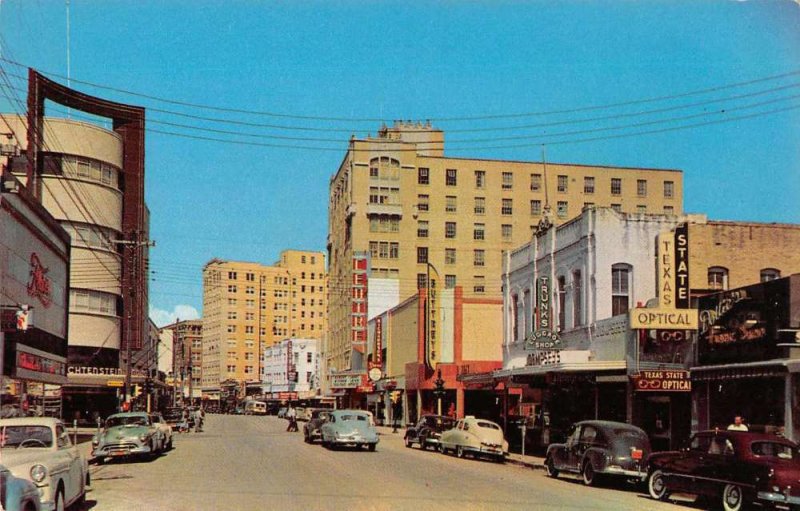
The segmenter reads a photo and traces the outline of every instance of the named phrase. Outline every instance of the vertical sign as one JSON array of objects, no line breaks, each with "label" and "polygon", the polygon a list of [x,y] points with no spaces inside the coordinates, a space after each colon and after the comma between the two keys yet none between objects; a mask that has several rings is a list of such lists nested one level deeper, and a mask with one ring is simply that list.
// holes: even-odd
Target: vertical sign
[{"label": "vertical sign", "polygon": [[540,330],[549,331],[551,328],[551,313],[550,292],[549,277],[540,277],[537,281],[537,302],[536,331]]},{"label": "vertical sign", "polygon": [[351,301],[352,305],[351,314],[351,341],[355,350],[363,354],[366,350],[367,332],[367,270],[368,266],[367,255],[363,253],[353,255],[351,294]]},{"label": "vertical sign", "polygon": [[675,238],[672,232],[658,234],[658,281],[659,306],[663,309],[675,309],[675,287],[676,283],[675,276]]},{"label": "vertical sign", "polygon": [[293,344],[291,339],[288,339],[286,344],[287,354],[287,381],[291,383],[297,381],[297,377],[296,366],[294,365],[293,352]]},{"label": "vertical sign", "polygon": [[429,368],[434,369],[439,360],[439,335],[437,318],[439,317],[438,294],[436,286],[436,280],[432,275],[428,283],[426,304],[427,314],[427,330],[426,363]]},{"label": "vertical sign", "polygon": [[675,302],[676,308],[683,309],[688,309],[690,306],[689,293],[689,248],[688,239],[689,235],[688,228],[688,224],[685,223],[675,228],[675,276],[676,280],[675,297]]},{"label": "vertical sign", "polygon": [[376,319],[375,328],[375,353],[373,359],[374,362],[378,368],[382,368],[382,316],[378,316]]}]

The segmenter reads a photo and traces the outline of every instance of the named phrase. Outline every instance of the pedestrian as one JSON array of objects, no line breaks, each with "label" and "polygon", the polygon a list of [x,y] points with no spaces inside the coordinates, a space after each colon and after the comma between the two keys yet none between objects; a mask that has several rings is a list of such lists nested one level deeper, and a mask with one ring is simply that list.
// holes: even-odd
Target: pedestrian
[{"label": "pedestrian", "polygon": [[188,432],[189,430],[189,416],[188,409],[184,408],[181,415],[181,421],[178,429],[179,433]]},{"label": "pedestrian", "polygon": [[290,402],[288,409],[286,413],[286,417],[290,423],[287,428],[287,432],[297,432],[298,430],[296,418],[296,410]]},{"label": "pedestrian", "polygon": [[739,416],[735,416],[734,422],[727,427],[727,430],[732,431],[749,431],[748,426],[743,422],[743,417]]},{"label": "pedestrian", "polygon": [[199,408],[195,409],[193,418],[194,420],[194,432],[198,433],[202,431],[202,412],[200,408],[198,407]]}]

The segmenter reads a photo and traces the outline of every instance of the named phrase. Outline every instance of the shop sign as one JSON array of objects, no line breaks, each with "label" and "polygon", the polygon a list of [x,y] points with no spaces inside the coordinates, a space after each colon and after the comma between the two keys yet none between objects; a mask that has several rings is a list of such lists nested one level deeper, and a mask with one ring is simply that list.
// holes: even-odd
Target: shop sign
[{"label": "shop sign", "polygon": [[367,337],[366,324],[367,326],[367,304],[368,262],[366,253],[360,253],[354,255],[352,259],[352,272],[351,295],[352,306],[351,313],[351,341],[358,351],[363,352],[366,345]]},{"label": "shop sign", "polygon": [[526,366],[540,366],[553,365],[561,363],[561,350],[543,350],[537,349],[527,355]]},{"label": "shop sign", "polygon": [[[70,365],[67,369],[67,375],[86,376],[125,376],[125,369],[121,368],[109,367],[72,366]],[[131,372],[132,377],[147,377],[147,372],[144,370],[133,368],[132,367]]]},{"label": "shop sign", "polygon": [[657,238],[658,246],[658,282],[659,304],[661,308],[668,309],[675,309],[675,290],[676,282],[674,270],[675,254],[674,236],[673,232],[660,233]]},{"label": "shop sign", "polygon": [[560,342],[560,338],[557,333],[552,329],[551,304],[551,289],[549,277],[539,277],[536,282],[537,294],[537,305],[534,330],[526,338],[526,349],[557,349]]},{"label": "shop sign", "polygon": [[124,381],[122,380],[110,380],[108,381],[107,382],[107,386],[112,387],[120,387],[120,388],[124,386]]},{"label": "shop sign", "polygon": [[[382,367],[382,334],[383,336],[382,327],[382,316],[378,316],[375,320],[375,325],[374,336],[375,340],[373,358],[368,364],[369,374],[372,379],[373,370],[377,369],[380,374]],[[375,380],[380,379],[380,376],[378,376]]]},{"label": "shop sign", "polygon": [[675,307],[679,309],[686,309],[690,308],[689,292],[689,259],[688,224],[684,223],[676,227],[674,240],[675,248]]},{"label": "shop sign", "polygon": [[638,308],[630,309],[630,327],[633,329],[641,329],[680,330],[696,330],[698,327],[698,314],[696,310],[692,309]]},{"label": "shop sign", "polygon": [[426,357],[425,361],[427,366],[432,369],[437,366],[439,355],[438,318],[439,314],[438,297],[438,292],[435,279],[432,275],[427,287],[426,310],[427,331],[426,340]]},{"label": "shop sign", "polygon": [[14,372],[14,377],[17,378],[58,384],[62,384],[66,383],[66,358],[55,355],[18,343],[16,346],[16,358]]},{"label": "shop sign", "polygon": [[375,387],[373,383],[369,383],[364,385],[360,385],[356,387],[356,391],[360,393],[370,393],[375,391]]},{"label": "shop sign", "polygon": [[52,287],[50,278],[47,275],[49,268],[44,267],[36,253],[32,253],[30,259],[30,279],[27,285],[27,291],[28,295],[38,299],[44,308],[49,308],[52,303]]},{"label": "shop sign", "polygon": [[331,388],[339,389],[350,388],[355,388],[362,384],[362,375],[358,374],[354,375],[331,375]]},{"label": "shop sign", "polygon": [[631,377],[636,391],[651,392],[691,392],[691,381],[689,371],[679,370],[657,370],[655,371],[642,371]]}]

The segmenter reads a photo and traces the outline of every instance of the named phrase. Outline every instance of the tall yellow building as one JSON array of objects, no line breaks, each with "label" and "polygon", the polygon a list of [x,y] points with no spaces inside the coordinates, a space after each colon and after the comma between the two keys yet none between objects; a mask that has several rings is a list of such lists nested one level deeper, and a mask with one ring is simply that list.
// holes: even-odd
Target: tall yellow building
[{"label": "tall yellow building", "polygon": [[[630,168],[553,163],[455,158],[444,156],[444,132],[424,124],[400,122],[380,130],[376,138],[352,139],[340,167],[330,181],[328,244],[331,282],[329,325],[324,362],[329,373],[364,369],[363,344],[356,330],[361,330],[364,312],[369,318],[400,303],[426,285],[428,274],[438,275],[437,284],[450,288],[460,284],[468,297],[500,298],[503,252],[528,242],[541,222],[564,223],[589,205],[604,206],[625,212],[682,214],[683,174],[677,170]],[[368,256],[366,306],[354,286],[354,258]]]},{"label": "tall yellow building", "polygon": [[260,351],[285,338],[294,337],[321,339],[327,327],[326,312],[327,278],[324,252],[286,250],[281,253],[280,260],[271,266],[248,262],[226,261],[215,259],[206,264],[203,271],[203,325],[202,386],[204,395],[214,399],[218,394],[221,382],[228,381],[255,383],[260,381]]}]

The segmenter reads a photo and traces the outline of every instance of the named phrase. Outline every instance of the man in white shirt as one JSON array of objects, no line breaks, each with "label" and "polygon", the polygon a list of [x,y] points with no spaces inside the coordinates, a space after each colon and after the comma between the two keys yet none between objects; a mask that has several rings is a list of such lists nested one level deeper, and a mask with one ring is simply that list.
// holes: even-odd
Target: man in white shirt
[{"label": "man in white shirt", "polygon": [[727,430],[732,431],[748,431],[749,429],[747,425],[743,423],[743,418],[740,416],[736,416],[734,419],[734,423],[730,424],[727,428]]}]

